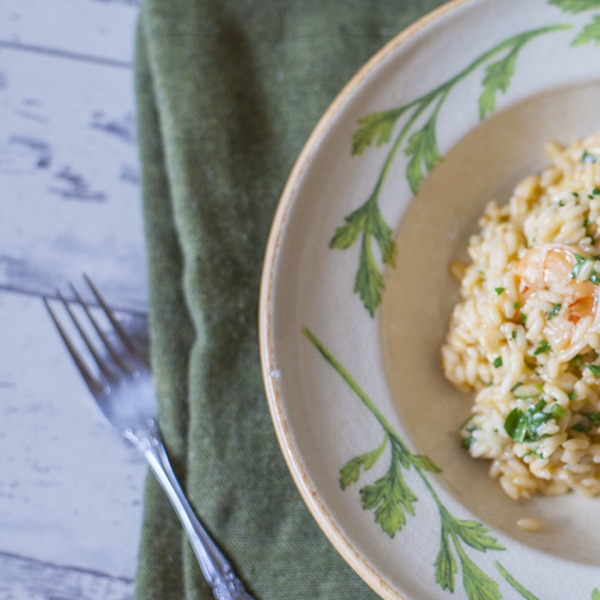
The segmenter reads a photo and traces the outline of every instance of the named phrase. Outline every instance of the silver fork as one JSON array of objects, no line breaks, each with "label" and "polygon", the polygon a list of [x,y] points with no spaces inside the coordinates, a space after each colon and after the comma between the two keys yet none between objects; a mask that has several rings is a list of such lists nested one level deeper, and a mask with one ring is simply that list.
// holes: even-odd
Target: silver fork
[{"label": "silver fork", "polygon": [[160,433],[157,421],[157,406],[152,377],[147,356],[136,345],[126,332],[94,285],[88,277],[84,276],[86,282],[111,325],[115,336],[110,336],[103,330],[92,312],[75,287],[70,284],[76,300],[95,330],[102,349],[97,348],[82,323],[62,294],[57,292],[58,300],[63,306],[82,339],[98,369],[98,374],[92,372],[53,308],[49,297],[44,297],[44,303],[67,348],[103,414],[111,425],[143,454],[172,504],[186,532],[205,578],[217,600],[253,600],[235,574],[230,564],[195,515],[171,467]]}]

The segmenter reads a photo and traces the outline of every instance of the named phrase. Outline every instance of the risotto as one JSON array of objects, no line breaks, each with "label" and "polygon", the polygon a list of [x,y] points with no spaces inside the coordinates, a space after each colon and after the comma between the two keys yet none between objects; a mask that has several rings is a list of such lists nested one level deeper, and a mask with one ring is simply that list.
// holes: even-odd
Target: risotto
[{"label": "risotto", "polygon": [[443,370],[447,378],[461,390],[476,392],[470,418],[461,427],[462,444],[474,458],[491,459],[490,475],[498,479],[504,491],[513,499],[528,498],[535,493],[558,495],[574,490],[588,497],[600,493],[600,134],[563,147],[553,143],[546,148],[551,163],[541,174],[528,177],[516,187],[507,205],[488,204],[480,221],[480,231],[469,240],[470,264],[453,263],[450,270],[460,282],[461,299],[454,309],[442,355]]}]

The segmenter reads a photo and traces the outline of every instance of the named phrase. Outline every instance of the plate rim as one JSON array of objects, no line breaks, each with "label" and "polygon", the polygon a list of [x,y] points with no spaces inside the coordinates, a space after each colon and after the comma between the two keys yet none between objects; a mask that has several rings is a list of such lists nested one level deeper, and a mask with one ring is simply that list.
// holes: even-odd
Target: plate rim
[{"label": "plate rim", "polygon": [[284,227],[296,196],[296,192],[311,161],[312,157],[327,134],[341,109],[366,78],[395,50],[409,41],[424,29],[448,14],[468,4],[474,4],[480,0],[449,0],[428,12],[399,32],[364,63],[333,100],[319,120],[306,141],[291,170],[279,199],[267,241],[260,284],[258,319],[260,355],[262,374],[269,410],[279,445],[290,474],[305,504],[322,531],[348,564],[378,594],[386,599],[408,600],[381,577],[375,569],[357,552],[320,499],[318,492],[312,485],[309,476],[302,467],[300,453],[293,439],[290,426],[285,415],[282,395],[277,384],[277,377],[273,374],[275,359],[272,323],[272,301],[274,296],[275,264],[282,241]]}]

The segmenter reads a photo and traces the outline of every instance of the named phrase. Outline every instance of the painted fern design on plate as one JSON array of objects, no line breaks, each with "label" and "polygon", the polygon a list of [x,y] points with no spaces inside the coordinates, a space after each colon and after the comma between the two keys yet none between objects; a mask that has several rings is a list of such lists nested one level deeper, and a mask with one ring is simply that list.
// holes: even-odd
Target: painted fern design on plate
[{"label": "painted fern design on plate", "polygon": [[586,25],[572,43],[573,46],[578,46],[593,43],[596,45],[600,45],[600,14],[593,17],[592,22]]},{"label": "painted fern design on plate", "polygon": [[354,134],[352,142],[352,155],[362,155],[370,147],[380,147],[391,142],[391,147],[387,155],[372,192],[366,202],[345,218],[344,224],[337,228],[329,244],[329,248],[344,250],[348,249],[360,240],[360,257],[355,279],[354,290],[372,317],[380,303],[384,285],[382,270],[375,256],[375,250],[379,248],[380,264],[395,267],[396,249],[392,230],[386,222],[379,208],[380,195],[398,153],[402,148],[408,160],[405,175],[412,191],[416,193],[423,179],[442,159],[437,140],[436,131],[439,115],[450,92],[462,81],[478,69],[485,66],[482,82],[482,90],[478,99],[479,117],[483,119],[495,111],[498,94],[506,94],[516,69],[517,59],[522,49],[534,39],[549,33],[571,28],[571,24],[557,24],[530,30],[504,40],[477,58],[456,75],[426,94],[398,108],[369,114],[359,121],[359,128]]},{"label": "painted fern design on plate", "polygon": [[[495,565],[498,570],[503,577],[525,600],[540,600],[530,592],[519,583],[498,561],[495,561]],[[594,599],[592,593],[592,600]]]},{"label": "painted fern design on plate", "polygon": [[[566,13],[578,14],[590,11],[600,11],[600,0],[550,0],[550,4],[556,6]],[[593,43],[596,45],[600,45],[600,13],[592,17],[592,21],[584,26],[572,43],[572,46],[579,46]]]},{"label": "painted fern design on plate", "polygon": [[[405,476],[412,470],[418,475],[436,506],[440,519],[440,545],[436,558],[432,559],[435,581],[443,590],[454,592],[456,587],[456,576],[460,569],[463,587],[470,600],[502,600],[502,595],[498,582],[476,564],[471,556],[472,552],[505,551],[504,547],[491,535],[488,529],[476,521],[460,519],[451,513],[443,503],[428,477],[429,473],[439,473],[440,469],[426,456],[414,454],[397,434],[377,407],[342,365],[310,330],[304,327],[303,332],[310,342],[357,396],[383,428],[383,439],[377,447],[350,460],[340,471],[340,484],[343,491],[352,484],[358,482],[364,472],[369,470],[387,454],[389,461],[389,467],[386,473],[373,483],[364,486],[358,491],[363,509],[374,512],[374,520],[391,539],[404,528],[409,516],[417,518],[416,503],[420,500],[415,491],[410,487]],[[538,600],[495,560],[494,564],[502,577],[526,600]]]},{"label": "painted fern design on plate", "polygon": [[592,10],[600,10],[600,0],[549,0],[549,4],[560,8],[563,12],[576,14]]}]

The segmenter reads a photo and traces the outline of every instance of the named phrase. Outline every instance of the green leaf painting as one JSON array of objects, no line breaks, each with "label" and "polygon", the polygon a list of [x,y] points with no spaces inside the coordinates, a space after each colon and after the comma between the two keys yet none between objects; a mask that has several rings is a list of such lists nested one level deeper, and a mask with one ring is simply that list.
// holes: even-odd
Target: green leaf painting
[{"label": "green leaf painting", "polygon": [[591,10],[596,10],[600,9],[600,0],[549,0],[549,4],[556,6],[562,10],[563,12],[576,14]]},{"label": "green leaf painting", "polygon": [[[600,0],[549,0],[549,4],[556,6],[566,13],[578,14],[590,11],[600,11]],[[572,46],[580,46],[592,43],[596,45],[600,44],[600,14],[596,14],[593,18],[591,22],[586,25],[582,29],[572,42]]]},{"label": "green leaf painting", "polygon": [[501,600],[502,598],[497,582],[490,577],[475,564],[464,551],[459,544],[457,548],[460,557],[463,575],[463,585],[469,600]]},{"label": "green leaf painting", "polygon": [[438,147],[435,132],[435,126],[439,109],[443,103],[445,96],[438,102],[437,108],[422,128],[414,132],[409,139],[405,151],[405,155],[411,158],[406,169],[406,176],[412,190],[415,192],[424,178],[426,172],[430,172],[441,159],[441,157]]},{"label": "green leaf painting", "polygon": [[509,584],[526,600],[540,600],[521,585],[498,561],[495,561],[495,565],[500,573]]},{"label": "green leaf painting", "polygon": [[357,482],[361,474],[361,468],[367,471],[376,463],[388,442],[388,438],[387,434],[384,438],[383,442],[379,447],[372,451],[356,457],[347,463],[340,471],[340,485],[343,491],[352,483]]},{"label": "green leaf painting", "polygon": [[380,525],[383,531],[393,538],[396,532],[401,531],[407,520],[407,513],[414,516],[415,512],[414,504],[418,499],[406,483],[403,475],[401,462],[398,455],[398,451],[392,443],[391,464],[387,473],[372,484],[360,488],[360,499],[364,510],[374,510],[375,522]]},{"label": "green leaf painting", "polygon": [[487,116],[496,110],[496,97],[498,93],[506,93],[510,84],[511,79],[514,74],[518,52],[518,48],[516,48],[503,58],[488,65],[485,71],[485,76],[482,83],[483,89],[479,99],[479,105],[480,117],[482,120]]},{"label": "green leaf painting", "polygon": [[[436,557],[432,562],[432,578],[441,589],[454,593],[459,573],[463,588],[469,600],[500,600],[504,598],[498,581],[493,575],[499,576],[525,600],[540,600],[521,583],[497,560],[493,561],[497,574],[491,569],[486,570],[479,564],[488,552],[505,552],[506,548],[491,534],[488,528],[474,520],[462,519],[451,513],[443,502],[429,478],[429,474],[441,472],[438,466],[428,457],[413,453],[405,442],[398,435],[376,405],[345,368],[306,326],[301,332],[347,385],[381,426],[384,437],[377,447],[350,460],[340,470],[340,486],[343,491],[358,482],[363,474],[369,471],[379,462],[387,458],[386,470],[374,482],[366,484],[359,489],[360,502],[364,510],[373,512],[374,521],[386,535],[393,539],[405,526],[410,518],[418,518],[417,505],[423,501],[418,494],[424,491],[439,514],[440,539]],[[591,600],[600,600],[600,592],[596,587],[591,594]]]},{"label": "green leaf painting", "polygon": [[453,592],[455,588],[455,576],[458,570],[458,567],[451,547],[449,533],[445,530],[442,521],[442,530],[440,548],[434,564],[435,568],[435,581],[441,588]]},{"label": "green leaf painting", "polygon": [[[523,50],[541,36],[572,29],[576,36],[568,38],[571,46],[600,45],[600,0],[548,0],[549,4],[566,14],[577,15],[596,10],[586,24],[559,23],[525,31],[495,44],[437,87],[402,105],[368,114],[358,121],[358,126],[352,137],[351,154],[356,157],[380,148],[382,163],[370,193],[364,202],[347,215],[335,231],[329,243],[330,248],[344,251],[356,246],[358,258],[353,289],[372,319],[381,302],[384,285],[383,268],[396,266],[397,253],[393,232],[379,206],[389,176],[397,161],[403,160],[404,177],[413,194],[417,194],[424,179],[443,159],[438,140],[438,121],[445,116],[444,109],[447,98],[458,85],[469,77],[479,77],[480,87],[472,106],[481,121],[496,111],[500,97],[507,94],[518,72]],[[414,453],[400,437],[374,402],[318,338],[306,327],[302,333],[357,397],[381,428],[381,437],[365,452],[349,459],[339,470],[339,482],[342,493],[354,489],[363,510],[371,514],[377,529],[391,539],[400,537],[408,524],[427,513],[427,526],[435,525],[440,534],[431,555],[431,581],[440,589],[453,594],[460,586],[470,600],[496,600],[519,597],[525,600],[540,600],[496,559],[500,554],[507,556],[505,547],[480,522],[461,518],[451,512],[436,490],[434,475],[441,470],[429,457]],[[554,416],[536,403],[530,411],[514,411],[504,426],[513,439],[525,439],[536,435],[538,425]],[[590,593],[591,600],[600,600],[600,590],[596,588]],[[600,366],[587,364],[588,368],[600,378]],[[553,352],[547,342],[537,352]],[[560,309],[558,304],[547,318]],[[437,522],[429,517],[437,514]],[[504,288],[495,290],[500,295]]]},{"label": "green leaf painting", "polygon": [[436,569],[436,582],[444,589],[454,591],[455,583],[454,576],[457,572],[457,563],[454,552],[458,557],[462,568],[464,588],[470,598],[501,598],[497,583],[477,567],[465,552],[462,542],[484,553],[488,550],[505,550],[490,534],[487,529],[477,522],[468,520],[460,520],[450,514],[444,506],[439,503],[439,510],[442,523],[440,549],[434,565]]},{"label": "green leaf painting", "polygon": [[349,248],[361,237],[359,265],[356,277],[354,290],[360,297],[372,316],[381,299],[381,293],[384,287],[383,277],[373,253],[373,240],[381,252],[383,264],[394,267],[397,252],[392,229],[387,225],[380,212],[374,195],[371,200],[346,217],[344,224],[337,229],[330,243],[330,248],[335,248],[343,250]]},{"label": "green leaf painting", "polygon": [[441,535],[439,552],[433,564],[436,583],[443,589],[454,591],[456,575],[460,564],[463,586],[470,600],[490,599],[497,600],[501,598],[497,582],[477,566],[467,551],[466,547],[482,553],[489,551],[503,551],[504,547],[495,539],[483,525],[474,521],[456,518],[443,504],[428,477],[428,473],[437,473],[441,471],[430,458],[413,453],[397,434],[373,402],[339,362],[310,330],[304,328],[303,333],[312,344],[361,400],[382,426],[384,437],[382,443],[375,449],[351,459],[340,471],[340,486],[344,490],[359,480],[363,471],[368,471],[386,455],[389,462],[386,472],[374,481],[360,488],[359,495],[362,508],[367,511],[372,511],[375,523],[391,538],[403,529],[409,518],[417,515],[417,504],[419,497],[413,484],[408,483],[407,476],[412,471],[418,476],[435,505],[440,516]]},{"label": "green leaf painting", "polygon": [[573,46],[581,46],[589,43],[593,43],[596,45],[600,44],[600,14],[593,17],[592,22],[586,25],[572,43]]},{"label": "green leaf painting", "polygon": [[359,155],[363,153],[365,149],[374,144],[378,147],[390,141],[396,122],[405,110],[403,107],[394,111],[380,112],[371,113],[359,121],[360,129],[354,134],[352,142],[352,155]]},{"label": "green leaf painting", "polygon": [[[399,107],[371,113],[360,120],[352,139],[352,154],[359,157],[369,148],[391,144],[373,189],[366,202],[353,211],[336,230],[328,246],[333,249],[346,250],[360,242],[358,266],[355,277],[354,290],[372,318],[380,304],[384,288],[383,267],[395,267],[396,248],[393,238],[393,231],[386,222],[379,208],[379,200],[389,174],[401,148],[408,161],[405,168],[405,176],[412,192],[416,194],[423,180],[442,159],[436,135],[438,119],[448,96],[457,85],[484,66],[481,91],[478,101],[479,117],[483,119],[495,111],[498,95],[506,93],[517,70],[517,60],[523,48],[540,36],[573,27],[569,24],[557,24],[523,32],[497,44],[470,63],[460,72],[429,92]],[[595,35],[595,30],[586,31],[586,38]]]}]

